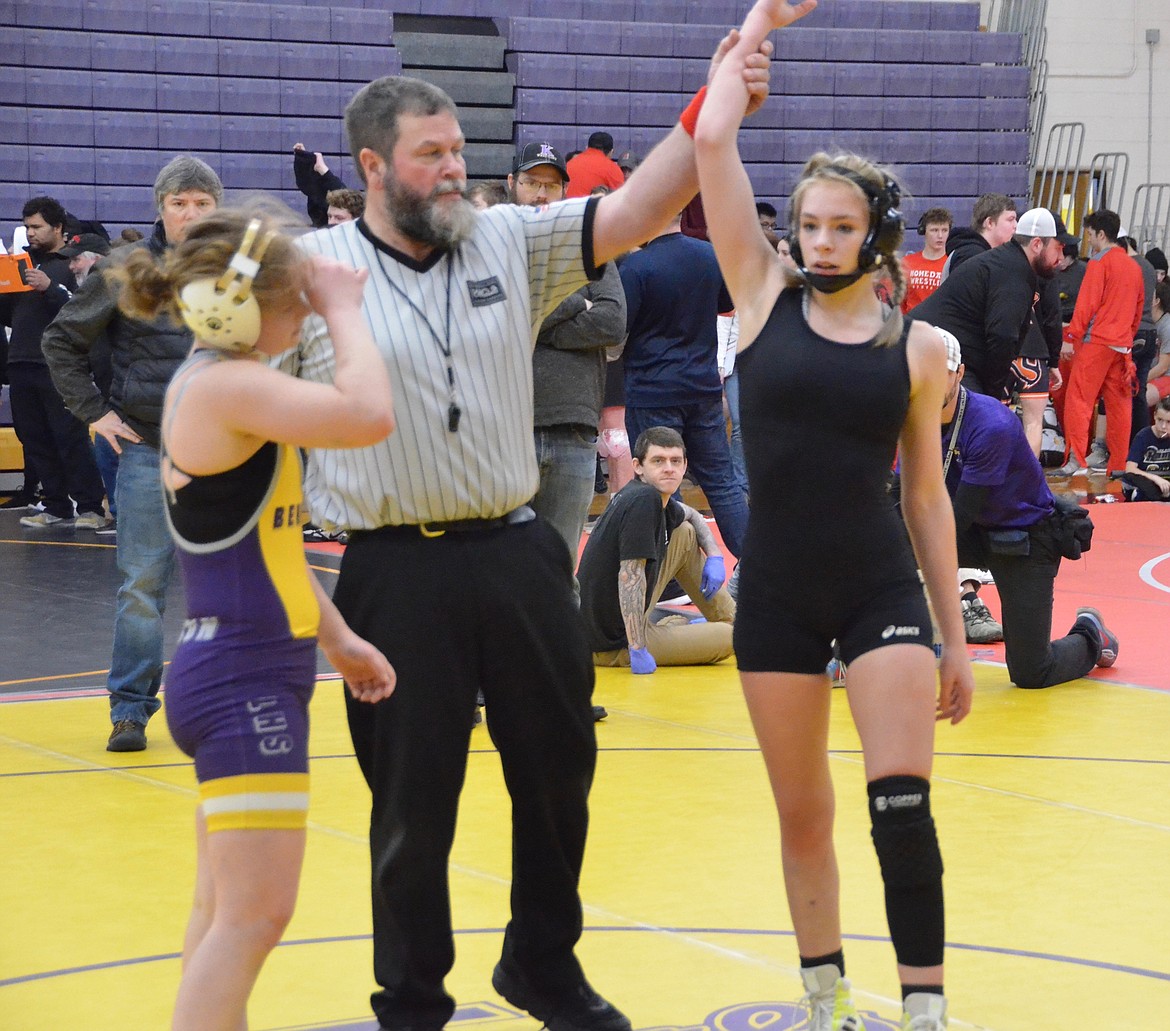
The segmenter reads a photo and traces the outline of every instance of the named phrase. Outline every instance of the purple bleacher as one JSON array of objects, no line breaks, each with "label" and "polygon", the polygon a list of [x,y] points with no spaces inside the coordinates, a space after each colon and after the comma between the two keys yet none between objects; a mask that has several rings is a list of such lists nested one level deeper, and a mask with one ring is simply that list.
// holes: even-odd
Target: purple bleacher
[{"label": "purple bleacher", "polygon": [[573,20],[566,22],[566,49],[563,53],[562,60],[571,60],[571,56],[563,56],[576,54],[615,55],[621,53],[622,23],[598,23],[587,21]]},{"label": "purple bleacher", "polygon": [[633,95],[630,105],[629,125],[644,127],[670,127],[677,121],[685,101],[676,94],[652,94]]},{"label": "purple bleacher", "polygon": [[1026,164],[1028,160],[1029,138],[1027,132],[981,132],[979,136],[979,162],[987,164]]},{"label": "purple bleacher", "polygon": [[[6,21],[0,9],[0,52],[5,55],[5,63],[7,67],[17,68],[25,66],[25,41],[28,31],[15,25],[14,18]],[[4,0],[0,0],[0,8],[4,6]]]},{"label": "purple bleacher", "polygon": [[90,218],[95,210],[95,188],[93,184],[63,184],[32,179],[31,188],[24,199],[31,195],[52,195],[71,213],[81,218]]},{"label": "purple bleacher", "polygon": [[[506,54],[506,68],[515,76],[517,88],[558,88],[566,85],[567,64],[566,57],[562,54],[526,53],[513,53]],[[616,60],[622,59],[589,58],[593,61]],[[581,86],[579,71],[575,85]],[[596,88],[595,83],[590,83],[588,88]]]},{"label": "purple bleacher", "polygon": [[683,91],[688,92],[699,88],[706,83],[710,64],[710,58],[703,59],[686,58],[681,59]]},{"label": "purple bleacher", "polygon": [[132,32],[141,32],[147,20],[149,0],[85,0],[82,4],[82,27],[87,31]]},{"label": "purple bleacher", "polygon": [[208,76],[165,74],[158,74],[156,78],[157,106],[160,112],[185,112],[200,113],[217,111],[219,103],[219,83],[217,78]]},{"label": "purple bleacher", "polygon": [[977,132],[941,132],[932,134],[930,141],[930,161],[938,163],[977,163],[980,159],[980,140],[985,134]]},{"label": "purple bleacher", "polygon": [[776,49],[775,56],[779,61],[825,61],[831,35],[836,40],[835,34],[831,29],[805,28],[798,31],[780,33],[775,42]]},{"label": "purple bleacher", "polygon": [[286,160],[284,155],[241,152],[221,152],[219,159],[219,173],[226,187],[236,190],[259,190],[280,187],[282,166],[291,166],[291,156]]},{"label": "purple bleacher", "polygon": [[878,160],[877,153],[882,140],[881,130],[875,130],[868,126],[862,127],[842,127],[834,126],[825,137],[825,149],[830,152],[843,151],[855,153]]},{"label": "purple bleacher", "polygon": [[211,0],[209,9],[210,15],[210,35],[215,39],[261,41],[271,39],[271,7],[264,3],[248,3],[231,0]]},{"label": "purple bleacher", "polygon": [[715,44],[710,26],[704,25],[675,25],[673,29],[673,39],[671,53],[676,57],[700,58],[709,60]]},{"label": "purple bleacher", "polygon": [[[94,217],[111,227],[129,224],[148,225],[156,218],[152,185],[133,185],[123,183],[95,186]],[[155,156],[155,172],[150,174],[149,184],[168,158]]]},{"label": "purple bleacher", "polygon": [[338,46],[339,52],[339,72],[338,77],[341,81],[365,83],[384,76],[400,74],[402,69],[400,53],[392,47],[360,44],[342,44]]},{"label": "purple bleacher", "polygon": [[914,65],[887,64],[879,66],[883,71],[883,78],[881,96],[887,97],[898,96],[913,96],[924,97],[928,95],[930,87],[929,69]]},{"label": "purple bleacher", "polygon": [[[875,63],[839,64],[834,71],[833,92],[839,97],[862,98],[870,99],[874,104],[880,103],[884,80],[884,66]],[[873,120],[872,110],[868,116],[871,124]],[[856,104],[861,109],[869,105]]]},{"label": "purple bleacher", "polygon": [[96,162],[94,182],[98,186],[117,186],[153,183],[159,171],[169,159],[169,155],[161,156],[156,149],[115,150],[103,148],[102,159]]},{"label": "purple bleacher", "polygon": [[210,0],[149,0],[146,24],[146,31],[158,35],[179,35],[191,37],[210,37]]},{"label": "purple bleacher", "polygon": [[[481,17],[527,17],[531,15],[532,0],[474,0],[474,15]],[[364,6],[371,7],[380,6],[376,0],[369,0]]]},{"label": "purple bleacher", "polygon": [[888,98],[880,106],[880,111],[875,112],[875,120],[880,114],[883,129],[929,129],[931,125],[931,104],[919,98]]},{"label": "purple bleacher", "polygon": [[930,104],[931,120],[930,127],[937,131],[976,130],[980,128],[980,122],[982,99],[975,97],[935,97]]},{"label": "purple bleacher", "polygon": [[296,7],[286,5],[272,7],[272,39],[282,41],[317,42],[329,34],[328,14],[320,8]]},{"label": "purple bleacher", "polygon": [[[540,0],[534,13],[541,17],[563,20],[580,20],[587,17],[582,0]],[[453,7],[466,9],[465,0],[427,0],[428,5],[438,2],[451,4]],[[593,21],[595,16],[591,13],[587,16]]]},{"label": "purple bleacher", "polygon": [[1024,165],[980,165],[978,169],[978,193],[1002,193],[1012,197],[1023,197],[1029,194],[1029,180],[1028,167]]},{"label": "purple bleacher", "polygon": [[826,130],[832,126],[836,98],[828,95],[789,95],[785,99],[782,121],[783,127],[799,129],[815,129]]},{"label": "purple bleacher", "polygon": [[929,28],[933,31],[945,30],[978,31],[980,23],[980,4],[972,2],[936,2],[931,4]]},{"label": "purple bleacher", "polygon": [[[266,115],[277,118],[281,112],[283,82],[273,79],[250,77],[224,77],[219,80],[218,111],[224,115]],[[336,91],[337,83],[324,82],[319,84],[324,90],[331,88]],[[304,88],[305,84],[297,83],[297,87]]]},{"label": "purple bleacher", "polygon": [[1022,58],[1022,42],[1020,34],[1010,33],[981,33],[974,36],[971,45],[971,63],[990,64],[1019,64]]},{"label": "purple bleacher", "polygon": [[1006,66],[988,65],[980,68],[981,80],[980,94],[986,97],[1025,97],[1029,95],[1031,82],[1031,70],[1023,66]]},{"label": "purple bleacher", "polygon": [[28,123],[28,142],[30,146],[60,145],[63,141],[74,147],[93,147],[95,142],[94,133],[94,113],[89,109],[28,108],[24,113]]},{"label": "purple bleacher", "polygon": [[1023,131],[1027,129],[1028,121],[1028,100],[1024,98],[986,98],[981,101],[979,128],[986,130]]},{"label": "purple bleacher", "polygon": [[345,146],[342,121],[338,118],[318,118],[299,116],[281,116],[280,121],[281,144],[278,149],[289,156],[289,162],[291,166],[291,152],[295,142],[303,142],[310,151],[320,152],[325,155],[330,168],[337,171],[333,156],[341,154]]},{"label": "purple bleacher", "polygon": [[811,155],[823,149],[825,145],[825,133],[823,129],[797,129],[785,131],[783,135],[784,146],[783,157],[786,162],[803,164]]},{"label": "purple bleacher", "polygon": [[[663,58],[629,61],[628,88],[636,92],[682,92],[685,88],[683,80],[683,63],[672,59]],[[580,73],[581,65],[578,64],[578,84],[580,88]]]},{"label": "purple bleacher", "polygon": [[623,128],[629,126],[631,108],[640,98],[627,92],[611,91],[578,91],[576,95],[576,122],[581,125],[592,124],[607,130],[617,127]]},{"label": "purple bleacher", "polygon": [[932,166],[925,164],[902,164],[898,170],[898,177],[904,192],[916,196],[931,195]]},{"label": "purple bleacher", "polygon": [[517,120],[525,122],[548,122],[561,119],[567,124],[575,124],[576,120],[575,116],[578,93],[571,89],[519,89],[515,90],[515,108]]},{"label": "purple bleacher", "polygon": [[687,22],[688,5],[687,0],[635,0],[635,9],[632,21],[679,24]]},{"label": "purple bleacher", "polygon": [[93,33],[90,40],[91,65],[94,70],[132,71],[154,73],[156,65],[156,41],[154,36],[104,33]]},{"label": "purple bleacher", "polygon": [[621,27],[620,53],[624,55],[658,57],[669,55],[673,34],[672,26],[656,23],[624,23]]},{"label": "purple bleacher", "polygon": [[974,164],[935,164],[933,170],[930,194],[935,196],[958,195],[969,193],[996,192],[1001,191],[985,191],[978,188],[979,167]]},{"label": "purple bleacher", "polygon": [[4,170],[5,176],[11,181],[27,180],[29,176],[29,147],[24,143],[18,144],[0,144],[0,165]]},{"label": "purple bleacher", "polygon": [[975,32],[953,31],[941,31],[931,30],[926,36],[926,43],[924,51],[924,59],[932,63],[942,63],[960,65],[971,63],[972,39],[982,34]]},{"label": "purple bleacher", "polygon": [[373,45],[387,45],[392,42],[393,24],[392,16],[384,10],[372,10],[335,7],[329,9],[330,22],[329,37],[333,43],[363,43]]},{"label": "purple bleacher", "polygon": [[876,49],[877,33],[876,29],[851,29],[847,30],[833,30],[833,39],[827,44],[826,57],[835,63],[856,62],[870,62],[878,59]]},{"label": "purple bleacher", "polygon": [[[339,48],[335,44],[314,43],[282,42],[279,45],[279,76],[283,79],[297,79],[326,81],[339,79],[340,73]],[[269,68],[258,68],[249,74],[272,74]]]},{"label": "purple bleacher", "polygon": [[[892,29],[884,28],[875,31],[875,53],[882,62],[912,65],[922,63],[926,58],[926,54],[934,52],[928,43],[929,32],[919,29]],[[920,6],[920,0],[916,0],[915,6]]]},{"label": "purple bleacher", "polygon": [[[611,57],[592,55],[582,55],[576,59],[575,87],[579,91],[629,91],[632,87],[632,74],[634,69],[648,62],[632,61],[626,57]],[[679,87],[662,86],[649,88],[665,89],[678,89]],[[628,102],[626,103],[627,120],[621,124],[628,124]],[[564,67],[565,59],[560,57],[560,62]],[[564,80],[564,70],[562,70],[562,83]]]},{"label": "purple bleacher", "polygon": [[31,106],[48,106],[66,108],[92,106],[92,73],[87,71],[75,72],[70,70],[27,67],[23,71],[26,94],[25,103]]},{"label": "purple bleacher", "polygon": [[874,13],[880,20],[881,29],[902,31],[929,28],[929,10],[923,5],[922,0],[884,0]]},{"label": "purple bleacher", "polygon": [[147,150],[159,148],[158,114],[154,111],[99,111],[94,113],[94,126],[96,138],[101,141],[103,147],[143,149]]},{"label": "purple bleacher", "polygon": [[778,94],[796,99],[809,95],[831,96],[834,92],[835,70],[832,65],[820,62],[800,62],[778,65],[771,73],[779,79]]},{"label": "purple bleacher", "polygon": [[[743,18],[739,15],[735,0],[685,0],[685,19],[677,19],[676,24],[683,22],[693,25],[724,26],[729,27],[741,25]],[[715,49],[713,40],[711,50]]]},{"label": "purple bleacher", "polygon": [[935,97],[980,97],[982,80],[981,69],[977,66],[932,65],[930,69],[931,85],[931,95]]},{"label": "purple bleacher", "polygon": [[887,128],[881,132],[881,155],[884,162],[896,164],[921,160],[923,155],[929,153],[934,134],[924,130],[892,129]]},{"label": "purple bleacher", "polygon": [[28,67],[51,68],[88,69],[92,66],[89,36],[70,31],[61,31],[44,28],[34,28],[23,31],[25,57],[24,61]]},{"label": "purple bleacher", "polygon": [[218,114],[201,114],[160,112],[158,118],[159,150],[172,153],[184,151],[218,152],[220,148],[220,119]]},{"label": "purple bleacher", "polygon": [[505,20],[508,49],[522,52],[566,54],[567,27],[564,22],[540,18],[515,17]]},{"label": "purple bleacher", "polygon": [[637,127],[631,126],[628,134],[629,144],[628,149],[640,159],[644,157],[667,136],[668,129],[660,127]]},{"label": "purple bleacher", "polygon": [[218,69],[219,55],[218,41],[214,39],[177,36],[152,37],[156,40],[156,70],[160,73],[194,75],[215,75]]},{"label": "purple bleacher", "polygon": [[873,29],[881,27],[882,10],[884,4],[879,6],[872,0],[835,0],[832,4],[825,7],[831,7],[832,25],[837,28]]},{"label": "purple bleacher", "polygon": [[832,112],[830,125],[835,129],[863,129],[873,126],[876,118],[872,103],[860,100],[856,97],[836,95],[831,98],[832,104]]},{"label": "purple bleacher", "polygon": [[739,152],[742,160],[747,163],[760,162],[778,162],[783,160],[785,145],[785,135],[782,130],[766,129],[753,129],[743,131],[740,136]]},{"label": "purple bleacher", "polygon": [[247,38],[221,38],[218,42],[218,75],[223,76],[270,76],[275,79],[278,73],[282,44],[265,40],[255,40]]},{"label": "purple bleacher", "polygon": [[302,115],[310,117],[335,118],[340,119],[345,104],[352,92],[348,87],[343,101],[339,82],[282,80],[280,84],[279,114],[290,116]]},{"label": "purple bleacher", "polygon": [[58,29],[82,29],[82,9],[76,0],[40,0],[33,2],[26,0],[18,0],[15,6],[15,15],[14,24],[22,26],[37,26]]},{"label": "purple bleacher", "polygon": [[150,72],[93,71],[92,76],[93,104],[96,109],[128,110],[154,110],[156,106],[156,76]]},{"label": "purple bleacher", "polygon": [[283,149],[281,143],[280,119],[278,114],[258,114],[244,112],[222,115],[220,119],[220,149],[227,151],[277,152]]},{"label": "purple bleacher", "polygon": [[574,150],[583,149],[588,133],[584,132],[578,141],[578,130],[573,126],[559,125],[544,123],[517,123],[515,131],[515,142],[518,148],[530,142],[548,142],[560,151],[563,155]]}]

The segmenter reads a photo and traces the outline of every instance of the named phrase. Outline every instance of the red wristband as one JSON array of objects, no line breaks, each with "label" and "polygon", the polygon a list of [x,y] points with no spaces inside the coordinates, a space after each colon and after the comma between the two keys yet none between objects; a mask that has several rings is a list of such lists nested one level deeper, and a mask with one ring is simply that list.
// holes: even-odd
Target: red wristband
[{"label": "red wristband", "polygon": [[679,122],[683,129],[690,137],[694,137],[698,117],[707,92],[707,87],[703,86],[695,95],[680,116]]}]

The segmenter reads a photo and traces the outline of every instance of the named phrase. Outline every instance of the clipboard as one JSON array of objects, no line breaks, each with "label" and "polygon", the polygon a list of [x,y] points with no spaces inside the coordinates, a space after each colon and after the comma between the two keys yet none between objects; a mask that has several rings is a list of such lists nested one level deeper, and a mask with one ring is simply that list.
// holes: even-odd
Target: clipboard
[{"label": "clipboard", "polygon": [[18,254],[0,254],[0,293],[8,293],[29,292],[33,289],[24,283],[21,273],[22,268],[32,270],[32,261],[26,252]]}]

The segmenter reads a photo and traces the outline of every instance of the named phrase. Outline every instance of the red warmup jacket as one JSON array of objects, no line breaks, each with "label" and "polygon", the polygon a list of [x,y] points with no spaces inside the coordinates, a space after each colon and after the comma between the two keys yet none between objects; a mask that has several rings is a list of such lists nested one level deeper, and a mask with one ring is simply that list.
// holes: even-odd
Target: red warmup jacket
[{"label": "red warmup jacket", "polygon": [[1076,344],[1087,338],[1094,344],[1131,349],[1141,318],[1144,305],[1144,284],[1140,266],[1120,247],[1113,246],[1088,262],[1083,282],[1077,297],[1073,318],[1064,335],[1065,341]]}]

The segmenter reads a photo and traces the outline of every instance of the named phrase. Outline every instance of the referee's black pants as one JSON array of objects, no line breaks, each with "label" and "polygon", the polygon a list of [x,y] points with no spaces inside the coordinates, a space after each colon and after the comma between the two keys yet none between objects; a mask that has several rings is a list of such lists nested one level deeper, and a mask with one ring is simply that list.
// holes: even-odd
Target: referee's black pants
[{"label": "referee's black pants", "polygon": [[390,699],[372,707],[346,698],[350,728],[359,764],[372,791],[371,850],[375,991],[370,1000],[383,1028],[440,1028],[454,1013],[454,1002],[442,985],[454,961],[448,878],[448,865],[478,689],[484,692],[488,730],[500,756],[513,807],[512,918],[505,932],[502,962],[534,984],[553,990],[577,984],[584,975],[572,951],[583,929],[578,884],[587,834],[587,800],[597,756],[591,706],[593,668],[573,590],[569,556],[560,537],[541,519],[519,525],[426,538],[407,526],[354,534],[344,556],[334,601],[353,629],[383,650],[397,671],[397,687]]}]

